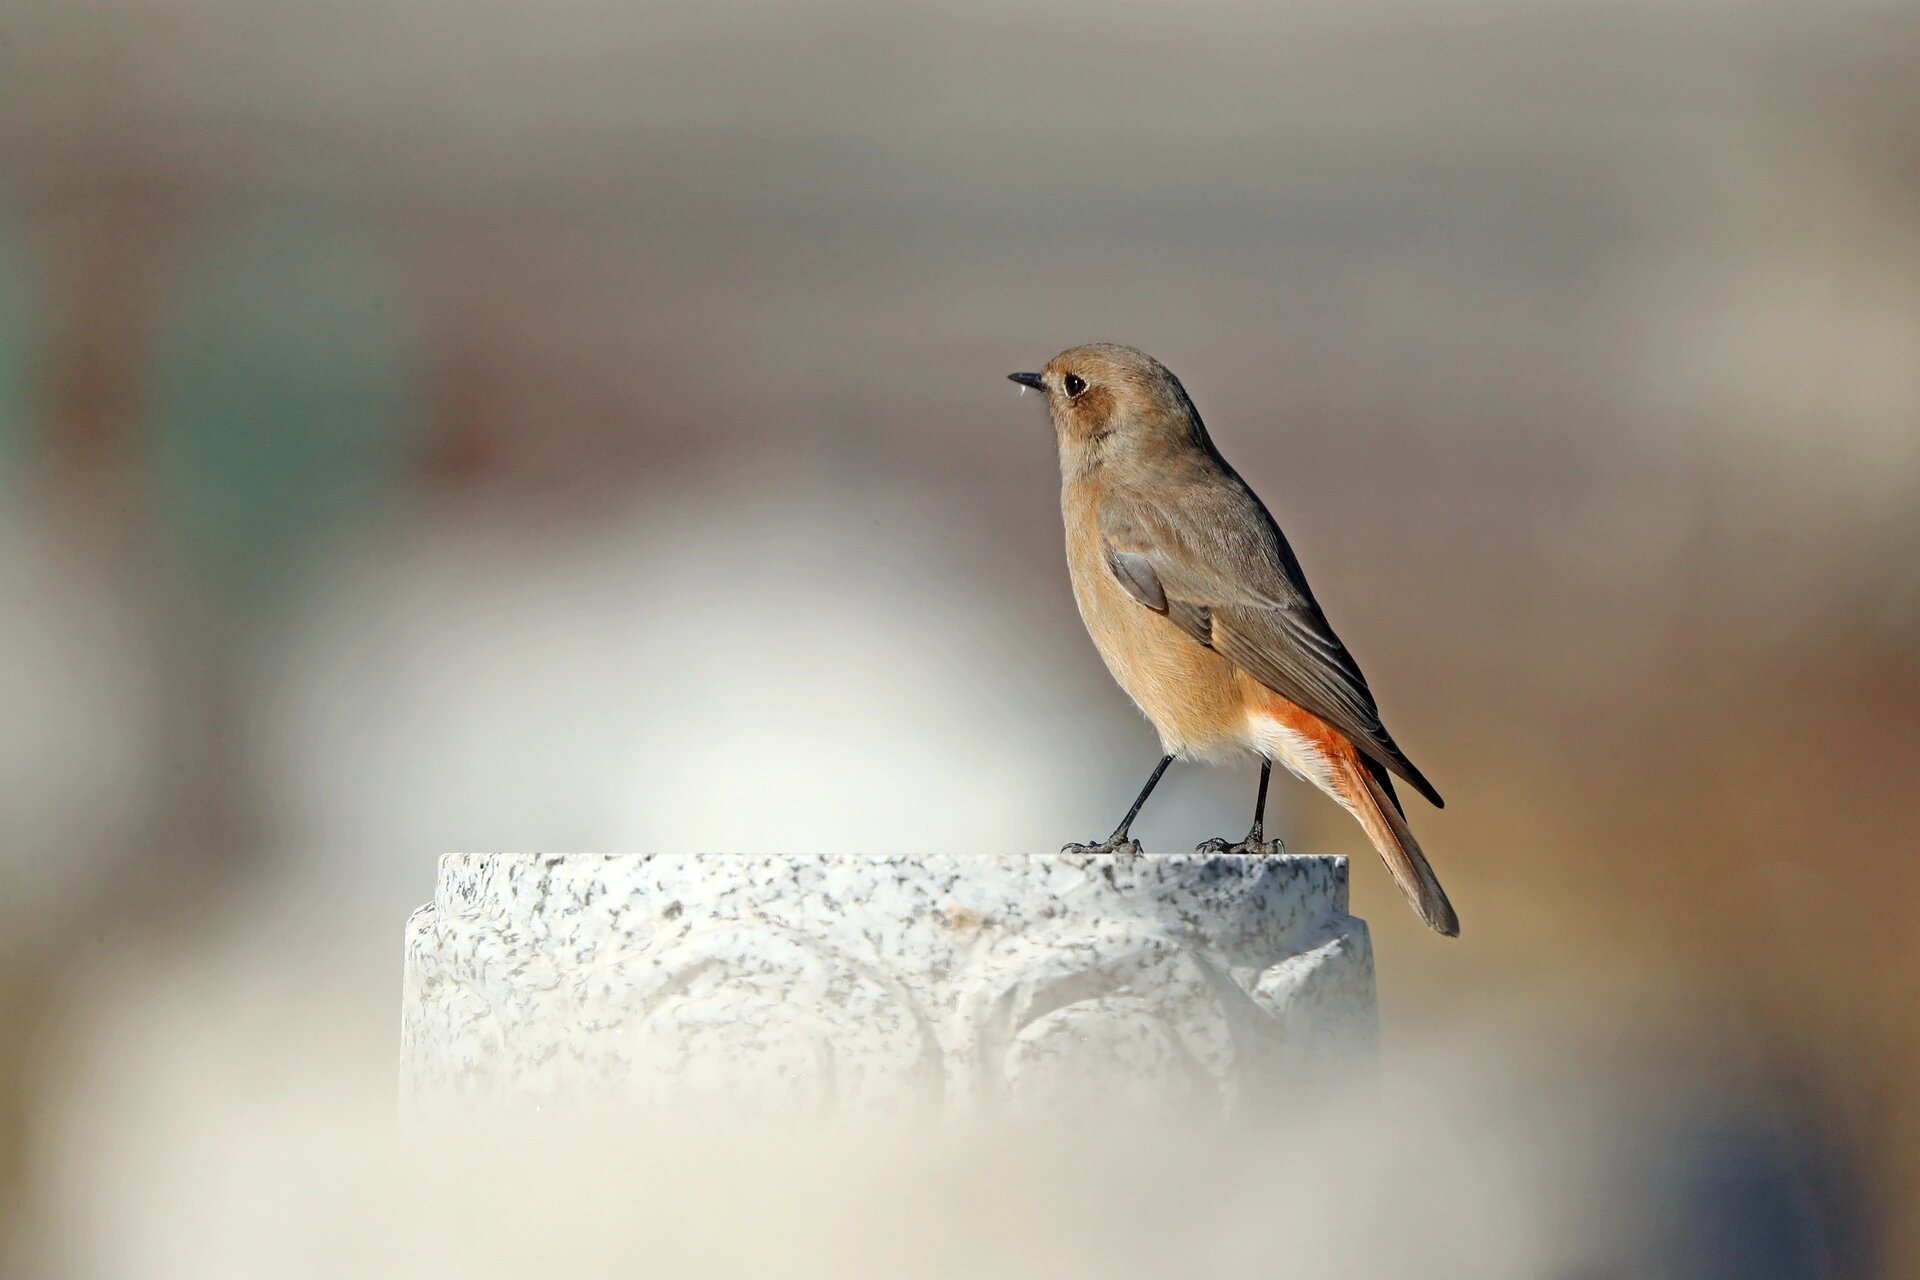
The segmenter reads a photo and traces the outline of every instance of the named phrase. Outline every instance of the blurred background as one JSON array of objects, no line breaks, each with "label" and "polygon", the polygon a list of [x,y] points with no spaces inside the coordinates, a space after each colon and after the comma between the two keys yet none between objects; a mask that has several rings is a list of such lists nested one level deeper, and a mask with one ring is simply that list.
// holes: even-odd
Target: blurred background
[{"label": "blurred background", "polygon": [[[305,1202],[192,1197],[210,1143],[234,1169],[277,1116],[390,1115],[403,925],[446,849],[1043,850],[1108,831],[1157,755],[1152,735],[1100,667],[1067,594],[1051,430],[1003,375],[1091,339],[1143,346],[1181,374],[1222,449],[1271,504],[1404,744],[1450,802],[1410,814],[1462,913],[1464,939],[1444,944],[1419,927],[1345,815],[1286,782],[1276,824],[1296,848],[1354,853],[1354,904],[1375,930],[1389,1073],[1437,1043],[1481,1089],[1519,1061],[1546,1063],[1533,1116],[1620,1115],[1680,1205],[1705,1204],[1731,1276],[1920,1275],[1920,75],[1920,5],[1533,0],[950,4],[383,0],[10,0],[0,22],[0,1253],[26,1275],[208,1275],[234,1214],[275,1223]],[[1254,777],[1177,767],[1136,831],[1157,849],[1244,830]]]}]

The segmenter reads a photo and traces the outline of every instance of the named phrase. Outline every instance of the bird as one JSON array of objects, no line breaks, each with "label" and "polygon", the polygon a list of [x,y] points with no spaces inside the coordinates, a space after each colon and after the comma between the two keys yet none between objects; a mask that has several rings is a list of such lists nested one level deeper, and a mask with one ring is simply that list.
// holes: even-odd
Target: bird
[{"label": "bird", "polygon": [[1175,758],[1213,764],[1258,760],[1260,772],[1253,825],[1243,841],[1209,840],[1198,852],[1283,854],[1285,845],[1264,840],[1264,813],[1271,770],[1276,761],[1335,800],[1357,820],[1416,913],[1438,934],[1458,936],[1459,918],[1409,826],[1393,782],[1396,776],[1438,808],[1443,798],[1388,734],[1361,668],[1328,622],[1289,543],[1262,501],[1217,449],[1182,383],[1159,360],[1131,347],[1102,343],[1069,347],[1036,372],[1012,373],[1009,380],[1042,393],[1057,437],[1069,576],[1081,618],[1112,675],[1158,731],[1163,755],[1118,826],[1106,841],[1067,845],[1065,852],[1139,854],[1129,828]]}]

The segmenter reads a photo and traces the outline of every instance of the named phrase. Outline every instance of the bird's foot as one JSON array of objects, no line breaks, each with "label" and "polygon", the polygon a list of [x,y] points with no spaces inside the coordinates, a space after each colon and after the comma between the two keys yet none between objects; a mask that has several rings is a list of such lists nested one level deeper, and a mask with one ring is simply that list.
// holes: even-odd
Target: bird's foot
[{"label": "bird's foot", "polygon": [[1271,840],[1244,839],[1238,842],[1229,842],[1222,838],[1213,838],[1197,846],[1195,852],[1210,855],[1225,854],[1250,855],[1268,857],[1285,855],[1286,847],[1283,841],[1277,837]]},{"label": "bird's foot", "polygon": [[1137,839],[1119,840],[1111,837],[1103,842],[1071,843],[1062,846],[1061,853],[1075,855],[1117,855],[1129,857],[1138,857],[1143,855],[1142,847]]}]

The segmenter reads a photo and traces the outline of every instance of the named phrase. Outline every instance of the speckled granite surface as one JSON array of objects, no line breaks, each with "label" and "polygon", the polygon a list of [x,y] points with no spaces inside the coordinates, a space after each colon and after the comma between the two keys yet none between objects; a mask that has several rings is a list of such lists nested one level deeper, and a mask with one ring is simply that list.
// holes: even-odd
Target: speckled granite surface
[{"label": "speckled granite surface", "polygon": [[408,921],[403,1022],[403,1092],[416,1105],[462,1101],[536,1103],[608,1090],[644,1101],[674,1102],[692,1096],[818,1107],[927,1111],[1046,1106],[1085,1096],[1224,1111],[1265,1089],[1372,1060],[1376,1035],[1372,957],[1365,923],[1347,914],[1346,860],[1328,856],[1145,855],[1017,855],[453,854],[442,857],[435,900]]}]

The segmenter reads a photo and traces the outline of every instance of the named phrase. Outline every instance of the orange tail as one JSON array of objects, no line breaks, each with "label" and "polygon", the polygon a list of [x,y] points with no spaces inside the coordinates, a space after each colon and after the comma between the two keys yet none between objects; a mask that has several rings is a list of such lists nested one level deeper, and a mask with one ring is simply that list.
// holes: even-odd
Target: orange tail
[{"label": "orange tail", "polygon": [[1341,743],[1346,749],[1333,754],[1331,774],[1337,798],[1357,817],[1411,905],[1431,928],[1445,936],[1458,936],[1460,929],[1457,915],[1407,823],[1387,783],[1376,777],[1350,745]]}]

